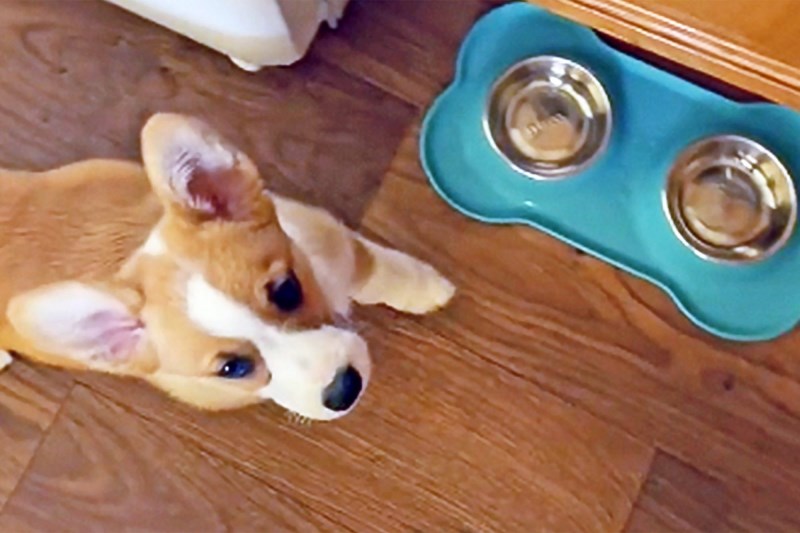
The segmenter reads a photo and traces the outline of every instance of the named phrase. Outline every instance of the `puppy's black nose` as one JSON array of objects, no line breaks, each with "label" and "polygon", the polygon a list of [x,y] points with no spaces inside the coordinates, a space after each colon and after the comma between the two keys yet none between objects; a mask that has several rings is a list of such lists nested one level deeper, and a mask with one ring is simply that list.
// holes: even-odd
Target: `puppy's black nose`
[{"label": "puppy's black nose", "polygon": [[360,395],[362,388],[362,378],[356,369],[351,366],[348,366],[338,371],[332,382],[323,390],[323,405],[327,408],[334,411],[343,411],[348,409],[353,405]]}]

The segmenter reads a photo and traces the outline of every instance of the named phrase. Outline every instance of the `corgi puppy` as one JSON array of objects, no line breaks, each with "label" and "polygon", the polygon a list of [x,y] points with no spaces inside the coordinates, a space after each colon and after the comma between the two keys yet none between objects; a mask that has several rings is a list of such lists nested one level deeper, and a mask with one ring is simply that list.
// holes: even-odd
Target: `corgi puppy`
[{"label": "corgi puppy", "polygon": [[371,365],[367,345],[358,334],[340,325],[350,312],[351,304],[383,304],[404,312],[422,314],[443,307],[454,294],[454,286],[426,263],[363,238],[322,210],[270,193],[252,161],[201,120],[166,112],[149,118],[141,133],[143,166],[123,161],[90,160],[39,173],[0,171],[0,349],[7,353],[59,367],[101,371],[143,379],[180,401],[208,410],[234,409],[269,399],[304,418],[329,421],[350,412],[370,380]]}]

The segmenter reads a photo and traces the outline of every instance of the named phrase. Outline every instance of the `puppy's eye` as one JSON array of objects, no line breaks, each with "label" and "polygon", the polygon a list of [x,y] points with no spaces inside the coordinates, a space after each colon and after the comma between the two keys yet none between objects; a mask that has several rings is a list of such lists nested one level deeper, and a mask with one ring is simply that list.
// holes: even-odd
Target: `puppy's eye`
[{"label": "puppy's eye", "polygon": [[244,378],[253,373],[256,367],[255,361],[250,357],[233,354],[226,354],[221,366],[217,373],[218,376],[229,379],[239,379]]},{"label": "puppy's eye", "polygon": [[303,293],[301,285],[294,272],[290,271],[287,274],[280,278],[267,284],[267,294],[270,302],[283,312],[290,312],[295,310],[301,306],[303,302]]}]

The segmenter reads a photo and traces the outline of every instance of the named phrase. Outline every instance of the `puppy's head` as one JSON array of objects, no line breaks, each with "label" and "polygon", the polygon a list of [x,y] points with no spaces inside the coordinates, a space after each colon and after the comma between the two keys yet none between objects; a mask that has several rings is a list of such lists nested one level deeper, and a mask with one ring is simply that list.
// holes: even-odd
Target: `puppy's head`
[{"label": "puppy's head", "polygon": [[230,409],[270,399],[289,410],[312,419],[330,420],[346,413],[354,406],[369,380],[370,363],[366,345],[358,335],[330,324],[334,316],[306,258],[282,231],[272,203],[252,162],[201,121],[177,115],[159,114],[150,119],[143,130],[142,147],[146,171],[164,210],[163,217],[142,248],[135,253],[112,281],[89,284],[72,280],[50,285],[16,296],[9,304],[8,317],[27,354],[55,365],[94,369],[143,378],[182,401],[207,409]]},{"label": "puppy's head", "polygon": [[333,419],[351,410],[366,386],[371,368],[365,342],[351,331],[334,326],[331,305],[316,280],[308,260],[283,231],[263,181],[252,161],[208,126],[197,119],[173,114],[157,114],[149,120],[142,131],[142,150],[145,167],[154,190],[164,205],[164,216],[142,253],[166,257],[178,266],[185,281],[181,287],[183,311],[193,325],[207,335],[220,338],[243,339],[256,346],[271,376],[270,382],[253,393],[260,398],[269,398],[290,410],[313,419]]}]

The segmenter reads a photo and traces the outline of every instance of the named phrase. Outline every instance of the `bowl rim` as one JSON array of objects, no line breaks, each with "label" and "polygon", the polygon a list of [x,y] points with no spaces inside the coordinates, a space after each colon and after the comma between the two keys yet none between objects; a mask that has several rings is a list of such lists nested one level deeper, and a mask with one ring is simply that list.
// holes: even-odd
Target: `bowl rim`
[{"label": "bowl rim", "polygon": [[[673,232],[685,246],[702,259],[721,264],[736,265],[757,263],[771,257],[785,247],[795,230],[798,215],[797,194],[793,178],[787,167],[775,153],[760,142],[741,134],[723,133],[706,136],[695,140],[684,147],[674,159],[667,172],[661,192],[662,205]],[[713,253],[714,249],[722,249],[704,241],[692,232],[682,215],[682,211],[670,195],[671,185],[680,185],[676,178],[687,175],[679,173],[678,168],[685,166],[684,161],[689,156],[688,162],[694,161],[690,157],[702,147],[713,142],[720,143],[734,142],[744,144],[754,151],[767,157],[776,166],[787,189],[790,208],[788,220],[777,238],[753,256],[744,256],[718,255]],[[745,246],[756,239],[752,240],[738,246]],[[731,251],[732,247],[723,249]],[[697,243],[703,246],[702,250]]]},{"label": "bowl rim", "polygon": [[[505,69],[502,74],[494,80],[485,99],[482,117],[482,124],[485,135],[493,149],[511,168],[529,178],[539,181],[559,181],[573,177],[595,163],[607,150],[614,127],[613,112],[610,97],[604,86],[590,68],[571,59],[561,56],[548,54],[527,57],[514,63]],[[580,163],[567,165],[554,171],[537,172],[523,167],[511,159],[497,143],[490,120],[490,112],[495,95],[502,84],[516,71],[524,66],[533,63],[560,63],[582,72],[590,80],[592,85],[597,88],[606,112],[605,128],[598,144],[590,156]]]}]

